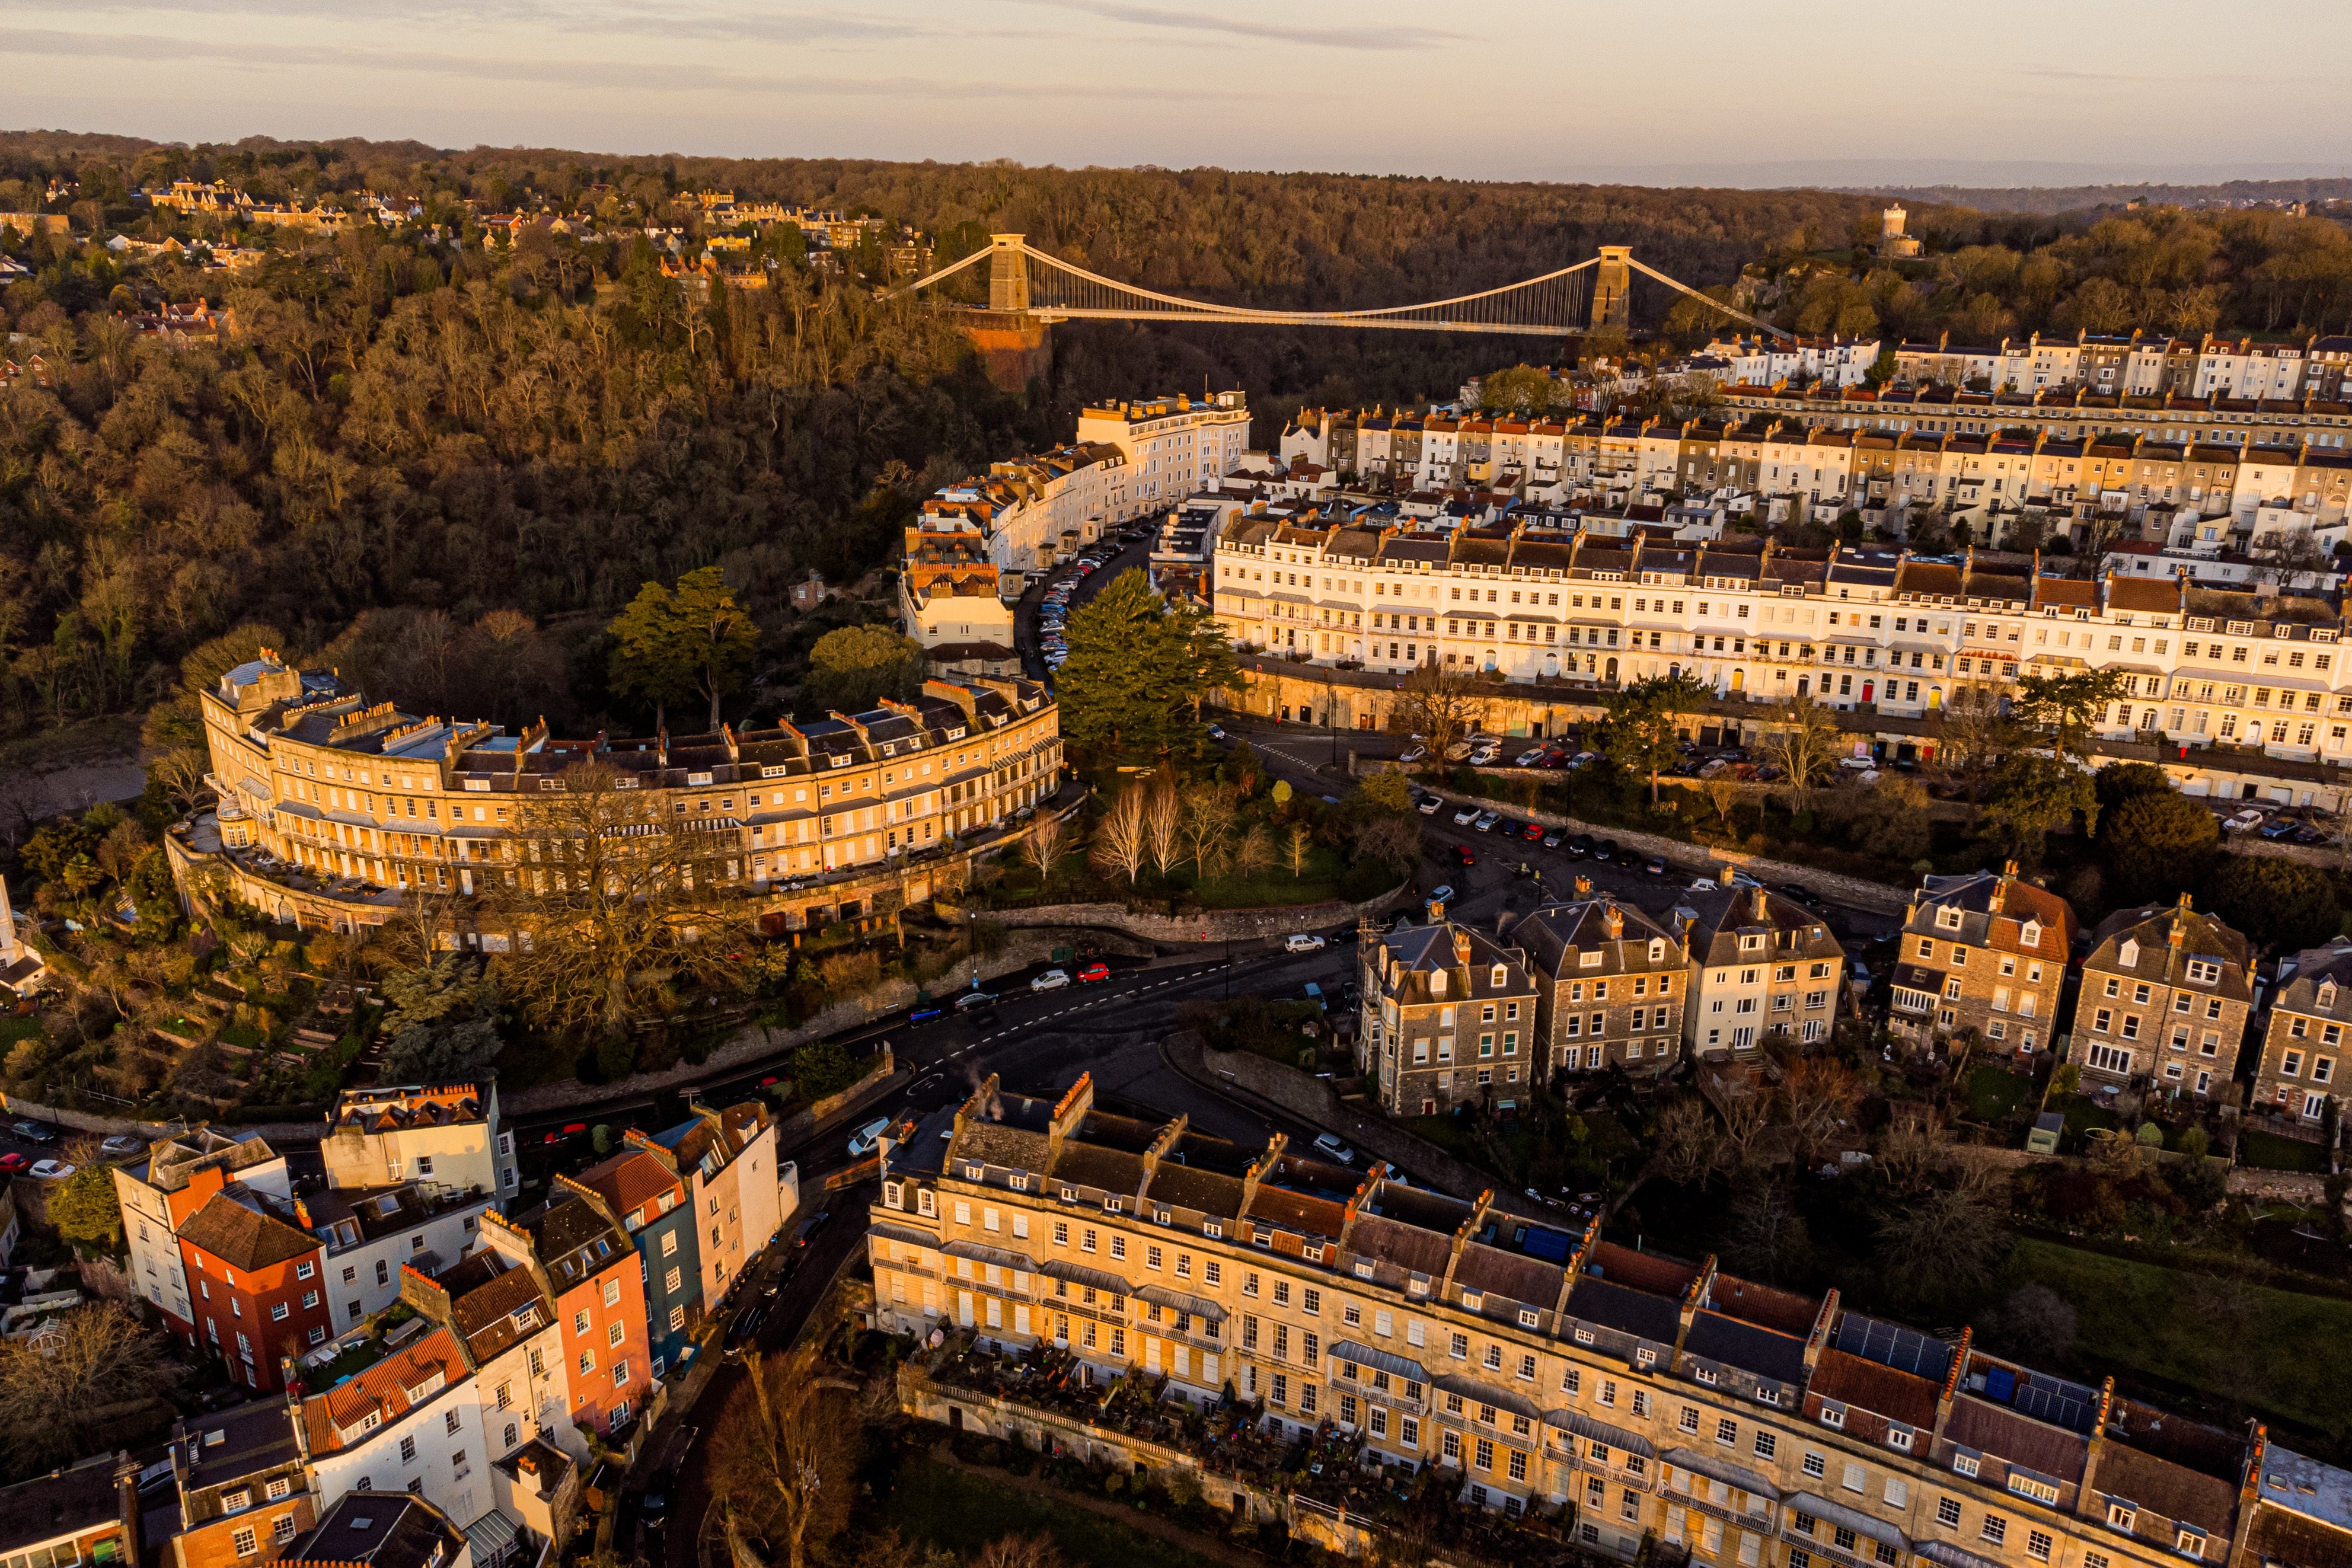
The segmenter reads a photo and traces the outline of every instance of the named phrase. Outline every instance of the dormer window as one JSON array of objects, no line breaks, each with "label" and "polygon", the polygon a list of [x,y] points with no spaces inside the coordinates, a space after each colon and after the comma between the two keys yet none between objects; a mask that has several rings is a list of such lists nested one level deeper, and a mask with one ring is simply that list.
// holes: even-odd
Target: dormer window
[{"label": "dormer window", "polygon": [[2128,968],[2136,967],[2139,955],[2139,946],[2136,939],[2127,938],[2118,946],[2117,962],[2122,967]]},{"label": "dormer window", "polygon": [[1490,984],[1498,988],[1505,987],[1507,983],[1507,970],[1506,965],[1496,964],[1491,967]]},{"label": "dormer window", "polygon": [[1662,938],[1653,938],[1649,945],[1648,958],[1651,963],[1662,962],[1665,956],[1665,943]]},{"label": "dormer window", "polygon": [[[2214,960],[2204,958],[2190,958],[2186,965],[2186,974],[2189,983],[2200,985],[2214,985],[2221,978],[2221,966]],[[2333,1005],[2333,987],[2332,982],[2322,987],[2319,995],[2319,1004],[2324,1008]]]},{"label": "dormer window", "polygon": [[2039,947],[2042,936],[2042,927],[2038,920],[2029,920],[2021,928],[2021,942],[2028,947]]},{"label": "dormer window", "polygon": [[1962,918],[1961,911],[1954,906],[1948,905],[1937,908],[1936,923],[1939,929],[1957,930],[1960,928]]}]

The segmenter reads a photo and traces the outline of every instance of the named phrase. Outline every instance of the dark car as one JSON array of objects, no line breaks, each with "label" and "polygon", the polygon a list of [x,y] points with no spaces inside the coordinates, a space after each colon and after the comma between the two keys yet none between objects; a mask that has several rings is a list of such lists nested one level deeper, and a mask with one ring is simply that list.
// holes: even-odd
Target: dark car
[{"label": "dark car", "polygon": [[743,1345],[754,1336],[765,1313],[764,1305],[755,1304],[739,1313],[727,1336],[726,1352],[730,1356],[739,1354]]},{"label": "dark car", "polygon": [[995,994],[976,990],[969,990],[958,996],[953,1004],[957,1012],[962,1014],[992,1009],[999,999]]},{"label": "dark car", "polygon": [[1653,855],[1645,862],[1643,870],[1649,874],[1654,876],[1665,876],[1670,869],[1668,860],[1663,855]]},{"label": "dark car", "polygon": [[1590,833],[1580,833],[1574,836],[1568,843],[1566,847],[1571,856],[1581,857],[1589,855],[1593,852],[1594,841]]},{"label": "dark car", "polygon": [[1775,891],[1798,902],[1809,904],[1814,902],[1815,896],[1810,889],[1801,884],[1791,883],[1776,883]]},{"label": "dark car", "polygon": [[793,1233],[793,1245],[794,1249],[803,1249],[810,1245],[812,1239],[831,1219],[830,1210],[821,1210],[799,1225]]},{"label": "dark car", "polygon": [[58,1141],[58,1135],[55,1130],[37,1122],[25,1121],[13,1124],[11,1130],[16,1136],[24,1141],[40,1145],[53,1144]]},{"label": "dark car", "polygon": [[2279,840],[2288,838],[2302,829],[2305,825],[2295,820],[2287,818],[2282,818],[2261,828],[2258,832],[2262,838],[2268,840]]},{"label": "dark car", "polygon": [[1618,845],[1614,840],[1605,839],[1595,845],[1592,852],[1593,859],[1598,862],[1605,863],[1613,860],[1618,852]]},{"label": "dark car", "polygon": [[647,1528],[658,1528],[667,1521],[675,1479],[665,1472],[656,1474],[651,1480],[644,1496],[641,1507],[641,1517]]}]

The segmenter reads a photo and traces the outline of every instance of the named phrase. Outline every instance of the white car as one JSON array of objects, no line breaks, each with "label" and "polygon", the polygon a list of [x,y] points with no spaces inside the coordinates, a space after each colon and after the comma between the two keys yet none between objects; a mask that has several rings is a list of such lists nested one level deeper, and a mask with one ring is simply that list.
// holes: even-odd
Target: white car
[{"label": "white car", "polygon": [[1480,768],[1492,766],[1499,760],[1500,755],[1499,748],[1483,748],[1473,752],[1468,759],[1472,766]]},{"label": "white car", "polygon": [[887,1117],[875,1121],[862,1127],[848,1140],[847,1150],[852,1159],[861,1159],[874,1152],[880,1139],[891,1124]]},{"label": "white car", "polygon": [[2261,826],[2265,820],[2264,812],[2252,809],[2247,809],[2230,818],[2222,823],[2223,831],[2244,832]]},{"label": "white car", "polygon": [[1320,951],[1326,946],[1326,939],[1320,936],[1304,933],[1294,933],[1286,939],[1286,951],[1294,954]]},{"label": "white car", "polygon": [[1428,755],[1427,747],[1417,745],[1402,754],[1398,760],[1402,764],[1409,766],[1426,760]]},{"label": "white car", "polygon": [[1541,762],[1546,754],[1543,748],[1538,747],[1523,753],[1516,758],[1516,766],[1522,768],[1531,768]]},{"label": "white car", "polygon": [[1356,1157],[1354,1151],[1334,1134],[1326,1132],[1316,1138],[1314,1145],[1318,1153],[1339,1165],[1352,1166]]},{"label": "white car", "polygon": [[1474,822],[1479,814],[1480,809],[1474,805],[1466,806],[1456,812],[1452,819],[1455,826],[1467,826]]},{"label": "white car", "polygon": [[62,1180],[74,1175],[78,1167],[71,1164],[51,1159],[45,1159],[36,1163],[31,1166],[29,1174],[35,1178],[40,1180]]},{"label": "white car", "polygon": [[1033,993],[1040,993],[1067,988],[1072,982],[1065,970],[1055,967],[1034,977],[1030,983]]},{"label": "white car", "polygon": [[1417,804],[1417,810],[1423,815],[1434,815],[1439,810],[1442,804],[1441,798],[1434,795],[1429,795],[1422,798]]}]

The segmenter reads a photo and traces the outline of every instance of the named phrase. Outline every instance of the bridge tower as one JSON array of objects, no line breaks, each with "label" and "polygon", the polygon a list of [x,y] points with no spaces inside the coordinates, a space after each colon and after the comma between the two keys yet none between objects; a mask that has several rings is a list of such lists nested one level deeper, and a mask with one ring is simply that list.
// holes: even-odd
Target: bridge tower
[{"label": "bridge tower", "polygon": [[1030,307],[1026,256],[1023,246],[1024,234],[993,234],[990,268],[990,309],[994,311],[1026,312]]},{"label": "bridge tower", "polygon": [[987,309],[962,312],[965,332],[981,354],[991,379],[1002,391],[1024,396],[1034,381],[1049,373],[1052,361],[1051,319],[1032,310],[1024,236],[1019,234],[993,234],[989,261],[990,304]]},{"label": "bridge tower", "polygon": [[1595,329],[1606,327],[1630,329],[1631,246],[1601,246],[1591,297],[1590,328]]}]

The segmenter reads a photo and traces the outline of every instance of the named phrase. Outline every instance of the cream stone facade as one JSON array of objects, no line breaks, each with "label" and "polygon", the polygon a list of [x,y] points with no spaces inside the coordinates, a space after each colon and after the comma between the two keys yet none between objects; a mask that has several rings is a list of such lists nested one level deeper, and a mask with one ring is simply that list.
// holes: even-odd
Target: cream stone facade
[{"label": "cream stone facade", "polygon": [[1123,455],[1126,477],[1125,509],[1116,514],[1119,520],[1166,509],[1241,465],[1247,446],[1250,418],[1244,393],[1227,391],[1200,401],[1180,394],[1085,407],[1077,421],[1076,440],[1081,446],[1102,444],[1114,448]]},{"label": "cream stone facade", "polygon": [[[992,1078],[962,1105],[901,1126],[887,1146],[869,1239],[875,1327],[919,1338],[899,1375],[900,1405],[921,1418],[1116,1468],[1198,1473],[1209,1500],[1348,1555],[1370,1555],[1396,1521],[1362,1512],[1354,1463],[1292,1475],[1278,1461],[1293,1442],[1322,1431],[1361,1445],[1361,1462],[1429,1472],[1445,1493],[1508,1520],[1532,1515],[1586,1551],[1631,1560],[1651,1542],[1730,1568],[2176,1568],[2183,1560],[2228,1564],[2262,1521],[2265,1438],[2231,1435],[1985,1353],[1964,1330],[1955,1343],[1721,1271],[1562,1228],[1542,1207],[1457,1198],[1299,1156],[1278,1135],[1262,1151],[1098,1111],[1084,1077],[1057,1103],[1005,1094]],[[1236,1422],[1213,1447],[1102,1415],[1129,1372],[1162,1400]]]}]

